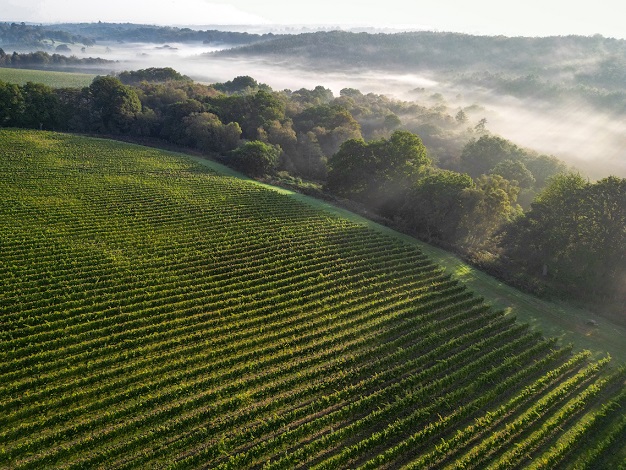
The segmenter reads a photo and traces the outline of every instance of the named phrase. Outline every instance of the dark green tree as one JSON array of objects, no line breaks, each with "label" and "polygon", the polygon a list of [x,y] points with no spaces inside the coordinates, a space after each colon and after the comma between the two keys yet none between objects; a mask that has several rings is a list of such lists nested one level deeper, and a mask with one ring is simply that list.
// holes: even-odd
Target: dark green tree
[{"label": "dark green tree", "polygon": [[377,165],[374,148],[361,139],[349,139],[341,145],[339,151],[332,156],[329,160],[329,169],[327,181],[327,189],[332,192],[341,196],[361,201],[367,200],[368,193],[375,184],[375,173]]},{"label": "dark green tree", "polygon": [[460,157],[461,169],[475,178],[483,174],[487,174],[499,163],[505,160],[516,161],[524,157],[524,151],[509,141],[500,137],[489,135],[483,135],[477,140],[472,140],[464,147]]},{"label": "dark green tree", "polygon": [[469,175],[446,170],[433,170],[431,173],[419,179],[412,189],[408,193],[400,214],[410,230],[428,241],[435,240],[446,243],[456,243],[462,234],[458,232],[461,227],[461,222],[467,209],[465,205],[466,200],[465,195],[466,190],[474,188],[475,184]]},{"label": "dark green tree", "polygon": [[532,173],[528,169],[523,162],[516,160],[511,160],[507,159],[496,164],[490,171],[491,174],[497,174],[510,181],[516,181],[521,188],[528,188],[533,187],[535,183],[535,179]]},{"label": "dark green tree", "polygon": [[96,116],[101,122],[103,130],[114,133],[120,133],[128,132],[137,114],[141,112],[141,103],[135,91],[131,88],[121,83],[119,79],[108,76],[98,76],[93,81],[89,88],[92,97],[93,111]]},{"label": "dark green tree", "polygon": [[588,300],[608,299],[626,304],[626,179],[609,177],[592,184],[577,174],[567,174],[554,177],[546,188],[534,201],[530,211],[506,229],[502,244],[505,257],[529,276],[547,281],[557,291]]},{"label": "dark green tree", "polygon": [[360,139],[351,139],[343,143],[338,152],[329,159],[328,189],[343,196],[364,202],[374,209],[389,216],[400,208],[404,199],[404,195],[418,177],[421,171],[431,163],[425,147],[418,136],[407,131],[395,131],[389,139],[379,139],[367,143]]},{"label": "dark green tree", "polygon": [[0,81],[0,126],[9,126],[16,125],[17,119],[23,112],[24,104],[24,98],[18,85]]},{"label": "dark green tree", "polygon": [[296,132],[304,134],[311,132],[315,134],[323,154],[328,156],[333,154],[338,151],[341,144],[348,139],[356,139],[361,138],[360,126],[349,111],[342,106],[334,105],[321,105],[309,107],[298,115],[293,117],[293,125]]},{"label": "dark green tree", "polygon": [[273,172],[278,162],[280,150],[274,146],[260,141],[248,141],[240,147],[230,152],[229,161],[234,167],[247,174],[253,176],[261,176]]},{"label": "dark green tree", "polygon": [[507,180],[499,175],[483,175],[475,180],[475,187],[466,189],[463,194],[463,201],[464,213],[459,231],[463,236],[459,239],[462,246],[469,251],[479,250],[492,245],[492,237],[506,224],[514,220],[522,214],[522,209],[517,203],[517,196],[519,192],[519,186],[513,182]]},{"label": "dark green tree", "polygon": [[162,110],[160,137],[173,142],[181,144],[185,144],[187,137],[184,125],[184,119],[189,116],[195,113],[202,113],[204,110],[203,104],[194,99],[187,99],[180,102],[176,102],[166,106]]},{"label": "dark green tree", "polygon": [[562,161],[553,156],[545,155],[539,155],[537,157],[525,160],[524,164],[532,174],[535,180],[535,184],[537,188],[544,188],[549,178],[550,178],[558,174],[564,174],[568,172],[568,166]]},{"label": "dark green tree", "polygon": [[59,121],[59,117],[60,107],[58,98],[51,87],[41,84],[27,82],[21,89],[21,93],[23,97],[23,108],[17,120],[17,125],[21,127],[40,129],[54,129]]},{"label": "dark green tree", "polygon": [[187,144],[206,152],[227,152],[237,148],[241,134],[241,129],[237,123],[223,124],[215,114],[203,112],[204,113],[193,113],[188,116],[184,117],[182,122],[187,138]]}]

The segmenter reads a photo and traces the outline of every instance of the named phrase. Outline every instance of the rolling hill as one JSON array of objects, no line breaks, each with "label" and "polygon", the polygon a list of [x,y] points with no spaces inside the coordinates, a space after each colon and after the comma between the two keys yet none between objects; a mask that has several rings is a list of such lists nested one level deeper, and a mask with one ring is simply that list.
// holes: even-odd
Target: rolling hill
[{"label": "rolling hill", "polygon": [[546,338],[501,310],[493,308],[434,263],[416,245],[259,185],[184,155],[103,140],[34,131],[0,130],[0,234],[0,335],[0,466],[8,468],[261,468],[485,468],[568,468],[615,468],[624,464],[626,428],[626,372],[607,357],[595,358]]}]

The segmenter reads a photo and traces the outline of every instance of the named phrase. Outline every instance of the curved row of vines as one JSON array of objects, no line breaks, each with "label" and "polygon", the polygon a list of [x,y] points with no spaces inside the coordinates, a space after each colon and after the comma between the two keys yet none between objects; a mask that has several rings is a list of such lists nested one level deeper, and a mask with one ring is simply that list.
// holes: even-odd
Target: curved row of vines
[{"label": "curved row of vines", "polygon": [[413,246],[313,208],[243,180],[217,175],[202,165],[178,156],[128,145],[48,133],[2,130],[0,136],[0,467],[7,468],[327,468],[568,468],[615,468],[624,463],[626,434],[625,373],[606,358],[596,361],[541,337],[502,312],[494,311],[443,272]]}]

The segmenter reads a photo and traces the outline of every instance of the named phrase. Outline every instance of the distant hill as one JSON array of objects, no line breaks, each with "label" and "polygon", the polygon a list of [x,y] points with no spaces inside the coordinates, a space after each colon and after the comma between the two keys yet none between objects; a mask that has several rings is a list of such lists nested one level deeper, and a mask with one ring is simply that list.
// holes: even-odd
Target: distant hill
[{"label": "distant hill", "polygon": [[[482,71],[496,68],[501,71],[513,72],[538,73],[545,76],[574,70],[574,66],[592,62],[599,59],[626,58],[626,41],[596,36],[592,37],[574,36],[534,38],[527,37],[479,36],[457,33],[433,32],[412,32],[389,34],[356,33],[341,31],[329,31],[280,36],[270,41],[217,53],[223,55],[293,56],[306,60],[315,60],[339,65],[413,67],[442,71]],[[624,64],[618,63],[614,66],[619,69]]]},{"label": "distant hill", "polygon": [[19,45],[23,47],[41,46],[46,41],[68,43],[75,43],[90,46],[94,44],[94,39],[79,34],[70,32],[56,26],[46,26],[21,23],[16,23],[0,22],[0,45]]},{"label": "distant hill", "polygon": [[76,44],[80,46],[92,46],[100,42],[136,42],[162,44],[167,42],[192,43],[202,42],[208,44],[237,46],[250,44],[276,38],[275,34],[251,34],[244,32],[237,32],[210,30],[194,30],[187,28],[183,28],[125,23],[121,24],[113,23],[69,23],[49,25],[36,25],[21,23],[0,23],[0,46],[8,50],[28,51],[37,50],[48,50],[53,51],[66,44]]},{"label": "distant hill", "polygon": [[197,30],[186,28],[126,23],[102,23],[70,23],[56,24],[55,28],[73,34],[90,38],[97,42],[106,41],[135,42],[160,43],[171,42],[200,42],[218,44],[245,45],[276,38],[277,36],[271,33],[265,34],[252,34],[245,32],[238,32],[211,30]]},{"label": "distant hill", "polygon": [[536,38],[526,37],[485,36],[440,32],[412,32],[392,34],[378,34],[331,31],[277,37],[272,40],[213,53],[220,56],[239,57],[258,57],[287,59],[295,63],[322,69],[378,69],[427,73],[461,84],[477,85],[515,96],[560,99],[572,96],[581,96],[598,106],[620,112],[626,112],[626,40],[599,37],[565,36]]}]

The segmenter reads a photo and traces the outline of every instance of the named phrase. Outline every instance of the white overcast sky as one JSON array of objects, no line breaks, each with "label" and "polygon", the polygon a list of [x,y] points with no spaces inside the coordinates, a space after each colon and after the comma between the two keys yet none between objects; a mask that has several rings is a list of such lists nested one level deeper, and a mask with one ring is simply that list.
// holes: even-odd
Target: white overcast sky
[{"label": "white overcast sky", "polygon": [[537,36],[574,34],[585,35],[601,34],[608,37],[626,38],[626,4],[621,0],[600,0],[590,1],[568,0],[424,0],[313,0],[309,1],[289,0],[21,0],[1,0],[0,21],[18,21],[48,23],[61,22],[125,22],[170,25],[206,25],[279,24],[394,27],[463,32],[478,34],[502,34],[512,36]]}]

